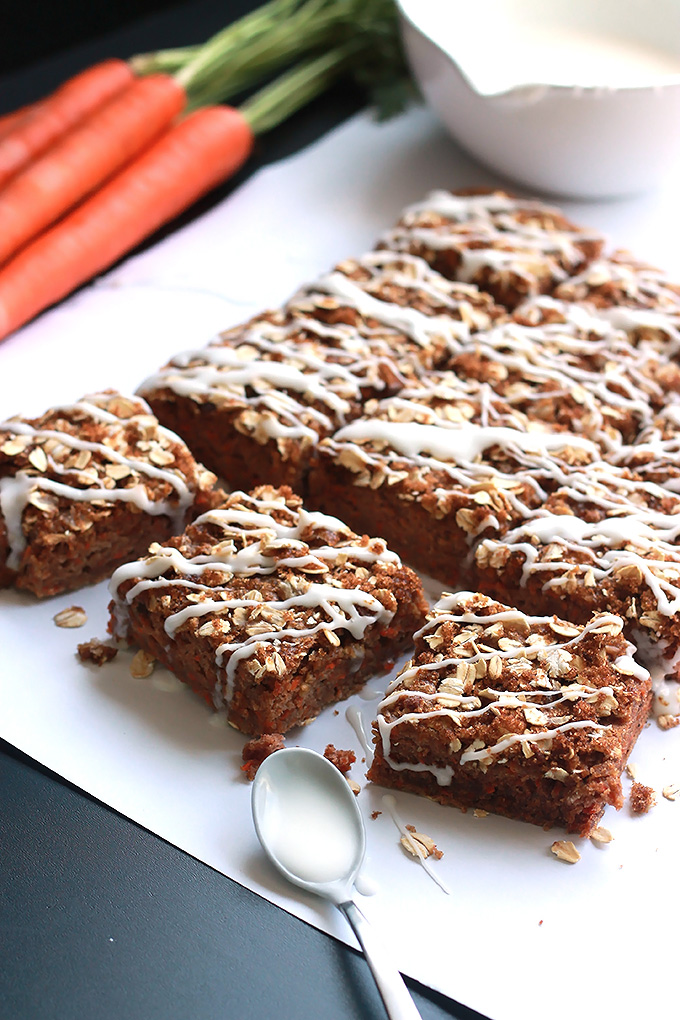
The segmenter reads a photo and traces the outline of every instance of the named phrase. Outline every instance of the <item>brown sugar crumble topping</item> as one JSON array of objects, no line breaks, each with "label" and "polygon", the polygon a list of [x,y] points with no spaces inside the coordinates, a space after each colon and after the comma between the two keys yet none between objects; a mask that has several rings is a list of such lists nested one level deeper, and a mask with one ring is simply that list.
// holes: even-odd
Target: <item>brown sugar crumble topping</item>
[{"label": "brown sugar crumble topping", "polygon": [[636,815],[645,814],[655,805],[656,801],[654,790],[650,787],[638,782],[633,782],[629,796],[631,812]]},{"label": "brown sugar crumble topping", "polygon": [[336,749],[334,745],[331,743],[326,746],[324,753],[324,757],[332,763],[341,773],[345,774],[349,772],[352,766],[356,761],[356,754],[350,750],[346,750]]},{"label": "brown sugar crumble topping", "polygon": [[93,638],[86,642],[79,644],[77,651],[79,659],[83,662],[93,662],[96,666],[101,666],[108,662],[113,660],[118,654],[118,649],[112,645],[101,641],[100,639]]},{"label": "brown sugar crumble topping", "polygon": [[241,768],[249,781],[253,781],[259,767],[268,756],[285,747],[285,739],[282,733],[271,733],[252,739],[245,744],[242,752],[243,764]]}]

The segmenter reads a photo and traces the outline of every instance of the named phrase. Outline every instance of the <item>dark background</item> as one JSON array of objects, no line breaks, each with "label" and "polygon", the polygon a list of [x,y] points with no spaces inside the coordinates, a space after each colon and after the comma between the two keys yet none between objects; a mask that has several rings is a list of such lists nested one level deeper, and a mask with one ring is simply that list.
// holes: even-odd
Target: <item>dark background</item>
[{"label": "dark background", "polygon": [[[165,11],[182,6],[161,0],[104,0],[104,2],[76,0],[61,0],[34,2],[30,0],[4,0],[0,36],[0,69],[3,74],[107,33],[159,11]],[[224,11],[233,6],[229,1],[214,5]],[[186,42],[200,41],[197,37]]]},{"label": "dark background", "polygon": [[[0,1020],[213,1020],[232,1017],[253,1020],[370,1020],[384,1015],[365,963],[359,955],[246,890],[94,800],[0,740]],[[0,20],[0,113],[42,96],[65,78],[97,60],[201,41],[255,5],[255,0],[199,0],[191,4],[165,4],[158,0],[120,0],[114,3],[19,3],[6,0]],[[362,102],[357,91],[342,85],[263,139],[246,169],[184,216],[184,221],[220,199],[259,166],[301,148],[357,110]],[[484,1018],[413,982],[409,982],[424,1020]],[[405,926],[394,938],[422,937]],[[464,951],[452,945],[452,959],[464,959]],[[40,676],[33,679],[39,697]]]}]

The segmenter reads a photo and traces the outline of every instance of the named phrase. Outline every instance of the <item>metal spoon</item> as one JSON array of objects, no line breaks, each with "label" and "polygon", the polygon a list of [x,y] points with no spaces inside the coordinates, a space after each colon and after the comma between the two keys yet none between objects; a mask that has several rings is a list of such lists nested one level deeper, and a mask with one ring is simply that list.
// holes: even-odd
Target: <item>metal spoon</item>
[{"label": "metal spoon", "polygon": [[258,838],[269,859],[289,881],[332,902],[342,911],[358,938],[388,1014],[391,1020],[422,1020],[406,986],[384,947],[377,941],[366,919],[352,899],[354,884],[365,855],[365,828],[355,797],[341,773],[322,755],[306,748],[288,748],[271,755],[260,765],[252,788],[252,813]]}]

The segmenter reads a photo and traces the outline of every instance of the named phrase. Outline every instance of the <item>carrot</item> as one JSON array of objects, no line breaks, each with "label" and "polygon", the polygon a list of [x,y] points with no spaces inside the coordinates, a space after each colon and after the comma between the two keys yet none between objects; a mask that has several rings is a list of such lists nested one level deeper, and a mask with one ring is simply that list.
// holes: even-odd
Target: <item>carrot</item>
[{"label": "carrot", "polygon": [[252,150],[253,136],[248,120],[235,109],[226,107],[205,107],[186,117],[82,204],[26,247],[0,271],[0,340],[40,312],[113,263],[163,224],[170,220],[240,167]]},{"label": "carrot", "polygon": [[49,96],[35,104],[30,116],[19,119],[14,129],[0,140],[0,186],[4,185],[15,173],[43,152],[76,123],[99,107],[133,80],[133,72],[124,60],[110,59],[89,68],[70,79]]},{"label": "carrot", "polygon": [[66,134],[44,154],[12,178],[0,193],[0,264],[122,167],[161,134],[185,105],[186,97],[183,89],[170,76],[158,74],[136,80]]},{"label": "carrot", "polygon": [[11,111],[0,116],[0,139],[4,138],[12,130],[17,127],[20,121],[27,116],[32,109],[34,104],[29,104],[16,110]]}]

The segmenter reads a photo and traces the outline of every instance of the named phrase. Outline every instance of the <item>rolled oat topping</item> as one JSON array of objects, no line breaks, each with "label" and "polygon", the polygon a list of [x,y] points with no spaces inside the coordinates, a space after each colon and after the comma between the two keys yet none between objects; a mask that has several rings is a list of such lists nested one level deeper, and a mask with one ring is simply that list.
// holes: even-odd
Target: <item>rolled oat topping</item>
[{"label": "rolled oat topping", "polygon": [[373,624],[390,622],[398,605],[390,590],[379,588],[371,572],[378,564],[384,571],[402,569],[398,556],[386,549],[383,540],[357,536],[336,518],[317,512],[307,512],[289,491],[263,486],[253,494],[233,493],[221,507],[200,516],[183,537],[163,546],[155,544],[146,558],[124,566],[114,573],[110,587],[116,609],[118,635],[126,636],[126,607],[146,592],[158,597],[165,614],[164,631],[171,642],[187,628],[212,646],[216,670],[215,704],[230,703],[237,671],[244,668],[255,681],[284,675],[291,641],[323,635],[330,645],[341,644],[345,635],[359,640]]},{"label": "rolled oat topping", "polygon": [[[378,709],[378,730],[384,758],[395,771],[404,768],[430,771],[442,786],[450,784],[458,767],[475,764],[483,773],[494,763],[501,763],[514,755],[531,759],[538,753],[547,755],[557,737],[581,729],[593,747],[608,729],[621,699],[626,697],[630,672],[647,676],[631,659],[632,647],[621,638],[622,620],[612,614],[596,614],[586,626],[567,625],[553,617],[536,617],[503,607],[482,595],[464,592],[443,597],[435,606],[425,627],[416,635],[417,658],[392,681]],[[450,765],[407,764],[394,759],[390,750],[395,730],[407,723],[427,725],[435,718],[447,719],[452,761]],[[551,765],[547,757],[543,778],[562,784],[572,776],[565,759]],[[591,661],[604,641],[611,645],[612,667],[605,679]]]},{"label": "rolled oat topping", "polygon": [[77,504],[105,507],[120,502],[130,503],[147,514],[169,516],[180,529],[199,486],[212,484],[215,480],[209,473],[202,479],[195,463],[177,436],[160,426],[145,401],[109,391],[90,395],[72,405],[54,408],[38,419],[29,421],[17,418],[0,423],[0,468],[12,470],[0,477],[0,511],[5,522],[10,547],[6,566],[14,570],[18,568],[25,546],[24,515],[54,516],[62,505],[75,503],[73,527],[85,529],[91,526],[85,517],[80,520]]}]

